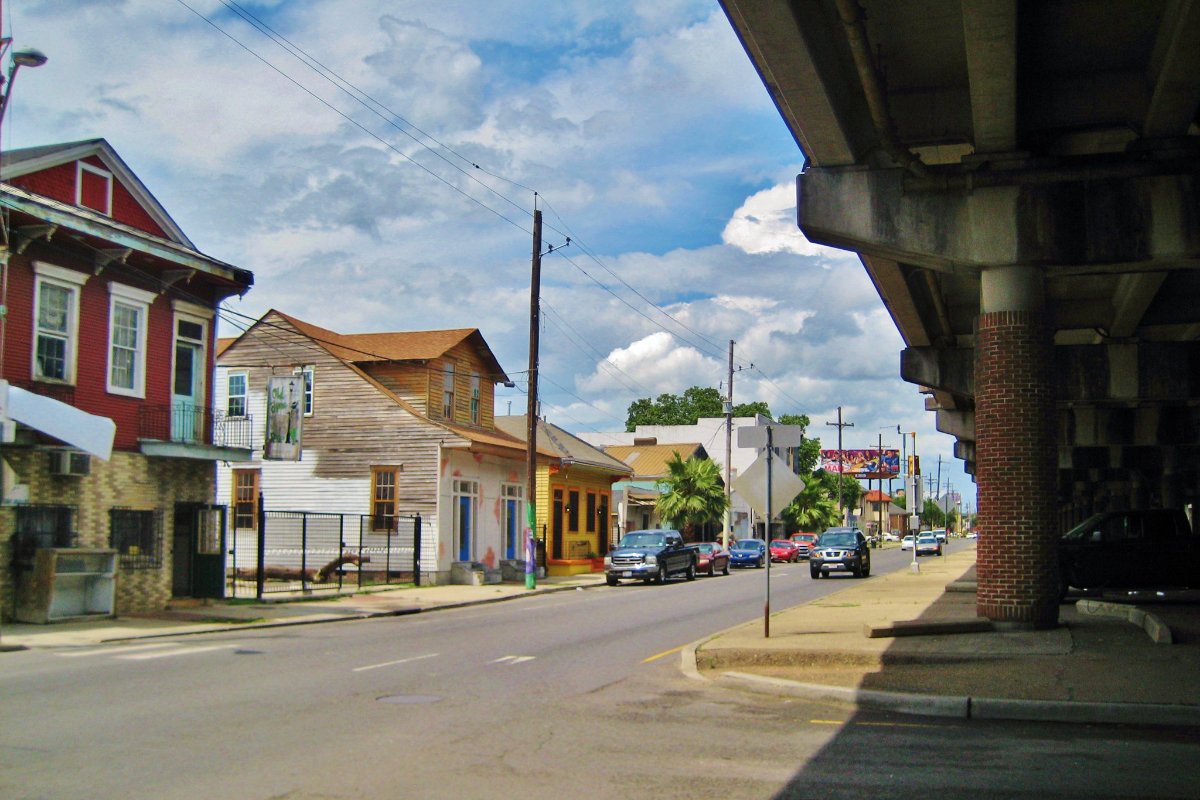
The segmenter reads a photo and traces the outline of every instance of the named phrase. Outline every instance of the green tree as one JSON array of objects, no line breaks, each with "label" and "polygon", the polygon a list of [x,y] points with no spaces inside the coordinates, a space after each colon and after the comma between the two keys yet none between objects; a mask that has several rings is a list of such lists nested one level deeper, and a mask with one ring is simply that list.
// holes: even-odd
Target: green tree
[{"label": "green tree", "polygon": [[932,528],[945,528],[946,516],[943,510],[935,500],[927,498],[924,503],[923,509],[920,517],[923,525]]},{"label": "green tree", "polygon": [[[669,393],[660,394],[656,399],[642,398],[631,403],[627,411],[626,430],[633,433],[639,425],[693,425],[702,417],[724,417],[724,400],[716,388],[692,386],[681,395]],[[759,401],[734,405],[732,412],[734,417],[746,417],[760,414],[770,417],[769,404]]]},{"label": "green tree", "polygon": [[717,465],[710,459],[690,459],[684,462],[677,451],[667,464],[669,475],[659,483],[667,490],[659,498],[656,504],[658,514],[672,526],[682,530],[685,540],[693,540],[695,525],[719,521],[727,506],[724,488]]},{"label": "green tree", "polygon": [[784,510],[781,515],[788,527],[806,531],[819,532],[827,528],[838,524],[838,513],[836,497],[830,497],[827,484],[817,474],[809,474],[805,487]]}]

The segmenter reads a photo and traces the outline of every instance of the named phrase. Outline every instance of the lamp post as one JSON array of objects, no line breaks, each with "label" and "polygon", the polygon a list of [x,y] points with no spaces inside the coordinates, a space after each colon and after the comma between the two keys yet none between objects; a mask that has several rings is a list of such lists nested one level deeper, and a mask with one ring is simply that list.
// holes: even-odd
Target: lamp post
[{"label": "lamp post", "polygon": [[[0,98],[0,122],[2,122],[11,94],[16,75],[20,67],[39,67],[46,63],[49,58],[37,49],[27,48],[12,52],[11,64],[6,77],[0,82],[3,94]],[[10,48],[12,41],[8,36],[0,40],[0,58]]]},{"label": "lamp post", "polygon": [[[2,124],[11,94],[16,74],[21,66],[37,67],[46,63],[47,57],[36,49],[23,49],[12,52],[11,64],[6,76],[0,76],[0,122]],[[0,245],[0,377],[3,377],[3,352],[5,344],[4,338],[7,300],[8,235],[7,226],[7,213],[4,213],[2,222],[4,226],[3,241]],[[2,37],[0,41],[0,60],[9,52],[12,42],[11,37]],[[0,639],[0,651],[7,649]]]}]

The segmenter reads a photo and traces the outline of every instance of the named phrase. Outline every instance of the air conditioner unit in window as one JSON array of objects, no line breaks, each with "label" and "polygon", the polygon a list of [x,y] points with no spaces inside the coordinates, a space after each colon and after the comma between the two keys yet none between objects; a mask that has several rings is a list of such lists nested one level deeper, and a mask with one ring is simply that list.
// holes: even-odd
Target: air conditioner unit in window
[{"label": "air conditioner unit in window", "polygon": [[50,452],[50,474],[61,476],[83,476],[90,473],[90,456],[85,453],[63,450],[56,450]]}]

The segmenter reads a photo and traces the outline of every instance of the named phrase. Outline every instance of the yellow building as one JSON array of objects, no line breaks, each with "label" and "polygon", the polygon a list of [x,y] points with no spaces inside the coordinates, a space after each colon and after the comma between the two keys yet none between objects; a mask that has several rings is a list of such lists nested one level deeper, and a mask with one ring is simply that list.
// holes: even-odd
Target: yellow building
[{"label": "yellow building", "polygon": [[[612,514],[612,483],[632,476],[629,467],[564,430],[543,420],[538,420],[536,443],[538,458],[536,474],[536,535],[539,542],[539,565],[545,565],[547,575],[569,575],[603,570],[603,558],[613,542]],[[523,441],[527,440],[527,416],[496,416],[495,428]]]}]

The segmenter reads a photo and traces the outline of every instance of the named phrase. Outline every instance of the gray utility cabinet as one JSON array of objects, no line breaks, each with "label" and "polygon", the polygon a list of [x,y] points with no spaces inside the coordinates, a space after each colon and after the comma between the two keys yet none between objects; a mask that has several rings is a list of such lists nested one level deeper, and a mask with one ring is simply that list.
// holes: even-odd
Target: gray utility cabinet
[{"label": "gray utility cabinet", "polygon": [[117,551],[108,549],[58,548],[44,548],[34,551],[33,569],[20,573],[16,590],[16,619],[21,622],[34,623],[46,623],[84,618],[111,617],[114,612]]}]

